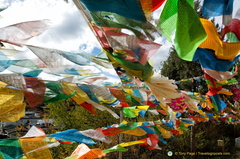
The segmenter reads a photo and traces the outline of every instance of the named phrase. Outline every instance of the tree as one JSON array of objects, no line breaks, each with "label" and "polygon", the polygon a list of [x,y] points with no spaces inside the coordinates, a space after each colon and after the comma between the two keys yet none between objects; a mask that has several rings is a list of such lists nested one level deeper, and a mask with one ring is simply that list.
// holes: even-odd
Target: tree
[{"label": "tree", "polygon": [[168,58],[165,62],[164,60],[162,67],[161,72],[162,75],[174,80],[177,81],[184,79],[188,79],[192,78],[192,79],[192,82],[182,82],[178,85],[180,90],[185,90],[195,92],[200,92],[201,94],[205,94],[207,90],[206,82],[203,80],[202,79],[199,83],[196,79],[193,79],[194,77],[198,77],[203,76],[203,73],[200,65],[199,62],[195,61],[191,62],[185,61],[179,58],[174,48],[173,47],[170,49],[170,53]]}]

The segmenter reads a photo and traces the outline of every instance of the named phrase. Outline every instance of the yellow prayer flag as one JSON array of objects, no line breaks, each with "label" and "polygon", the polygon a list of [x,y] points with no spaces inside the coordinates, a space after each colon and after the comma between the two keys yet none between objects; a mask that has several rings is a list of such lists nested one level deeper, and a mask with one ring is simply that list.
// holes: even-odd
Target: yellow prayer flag
[{"label": "yellow prayer flag", "polygon": [[7,122],[14,122],[18,120],[22,117],[25,116],[25,108],[26,104],[24,103],[23,103],[19,105],[14,105],[6,112],[2,114],[1,112],[0,117],[0,121]]},{"label": "yellow prayer flag", "polygon": [[143,99],[141,97],[137,97],[133,95],[133,90],[131,89],[125,89],[123,90],[127,93],[134,99],[140,103],[141,103],[141,99]]},{"label": "yellow prayer flag", "polygon": [[179,127],[178,126],[177,131],[179,131],[179,134],[182,135],[184,133],[182,129]]},{"label": "yellow prayer flag", "polygon": [[23,93],[21,90],[12,89],[8,88],[0,88],[0,120],[4,122],[14,122],[18,120],[22,117],[25,116],[25,103],[23,103],[24,98],[24,94]]},{"label": "yellow prayer flag", "polygon": [[123,120],[121,124],[126,124],[129,123],[125,120]]},{"label": "yellow prayer flag", "polygon": [[[42,149],[39,148],[47,146],[47,142],[45,141],[45,137],[37,137],[33,138],[21,138],[19,139],[21,146],[23,152],[28,159],[52,159],[52,157],[49,149],[48,148]],[[36,149],[38,149],[40,150],[37,150]]]},{"label": "yellow prayer flag", "polygon": [[118,144],[120,145],[118,146],[125,147],[137,144],[144,143],[146,142],[144,141],[134,141],[130,142]]},{"label": "yellow prayer flag", "polygon": [[86,93],[79,88],[76,84],[77,83],[71,83],[63,82],[62,85],[64,92],[65,93],[68,95],[72,94],[75,90],[76,91],[75,95],[72,97],[71,97],[76,103],[80,105],[81,104],[85,102],[86,101],[90,100],[90,99]]},{"label": "yellow prayer flag", "polygon": [[142,110],[147,111],[149,107],[148,105],[144,106],[137,106],[138,109]]},{"label": "yellow prayer flag", "polygon": [[206,117],[207,116],[202,110],[198,110],[198,113],[201,114],[201,115]]},{"label": "yellow prayer flag", "polygon": [[142,136],[146,134],[147,134],[144,130],[138,127],[137,127],[134,129],[121,132],[123,133],[137,136]]},{"label": "yellow prayer flag", "polygon": [[0,88],[3,88],[7,86],[7,84],[1,81],[0,82]]},{"label": "yellow prayer flag", "polygon": [[170,133],[171,132],[163,128],[159,125],[157,125],[157,127],[161,133],[163,137],[164,138],[168,139],[171,138],[172,134]]},{"label": "yellow prayer flag", "polygon": [[206,19],[200,18],[200,19],[205,30],[207,34],[208,35],[206,40],[198,47],[202,48],[211,49],[215,51],[215,55],[216,55],[218,59],[227,60],[228,60],[232,61],[240,51],[240,42],[232,43],[223,42],[220,38],[216,29],[216,28],[212,22]]}]

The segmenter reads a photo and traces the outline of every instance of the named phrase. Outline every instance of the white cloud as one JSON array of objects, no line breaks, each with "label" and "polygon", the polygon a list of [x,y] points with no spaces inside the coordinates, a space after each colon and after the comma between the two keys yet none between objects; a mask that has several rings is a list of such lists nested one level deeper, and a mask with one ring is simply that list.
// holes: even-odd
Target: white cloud
[{"label": "white cloud", "polygon": [[0,27],[2,27],[16,23],[33,20],[46,19],[50,19],[52,24],[50,28],[41,35],[32,39],[28,41],[28,44],[35,45],[69,51],[75,51],[79,50],[80,45],[87,44],[87,51],[91,51],[95,47],[100,47],[96,39],[91,31],[74,4],[70,1],[71,2],[67,3],[62,0],[61,1],[57,0],[50,0],[52,1],[44,0],[25,0],[23,1],[9,1],[10,5],[9,8],[2,12],[0,14],[3,18],[1,20]]}]

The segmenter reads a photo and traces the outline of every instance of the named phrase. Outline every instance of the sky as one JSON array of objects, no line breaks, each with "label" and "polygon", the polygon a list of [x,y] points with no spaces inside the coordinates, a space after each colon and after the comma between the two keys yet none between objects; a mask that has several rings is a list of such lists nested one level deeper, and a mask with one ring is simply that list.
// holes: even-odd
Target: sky
[{"label": "sky", "polygon": [[[21,22],[39,19],[49,19],[51,22],[51,27],[41,35],[33,38],[29,40],[27,44],[39,46],[44,47],[53,48],[66,51],[70,51],[77,52],[82,50],[93,54],[94,55],[98,54],[101,50],[101,48],[93,33],[91,31],[82,17],[80,13],[74,4],[71,0],[67,3],[63,0],[0,0],[0,7],[9,6],[6,10],[0,12],[0,27],[2,27],[16,23]],[[160,63],[166,60],[168,56],[169,51],[170,43],[161,39],[157,40],[162,44],[162,46],[155,55],[152,56],[151,60],[153,65],[155,69],[160,69]],[[240,0],[234,0],[234,10],[233,15],[235,15],[238,8],[240,8]],[[161,9],[152,14],[155,17],[159,17]],[[217,17],[218,20],[221,24],[221,18]]]}]

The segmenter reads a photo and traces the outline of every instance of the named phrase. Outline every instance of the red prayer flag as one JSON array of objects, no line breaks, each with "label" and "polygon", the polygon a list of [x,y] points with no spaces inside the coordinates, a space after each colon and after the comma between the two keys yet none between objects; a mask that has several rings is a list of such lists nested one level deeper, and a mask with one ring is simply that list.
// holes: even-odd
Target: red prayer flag
[{"label": "red prayer flag", "polygon": [[34,107],[40,104],[42,104],[40,103],[44,100],[44,96],[46,88],[46,87],[45,83],[37,78],[31,77],[25,77],[26,85],[27,89],[24,91],[24,95],[30,107]]}]

